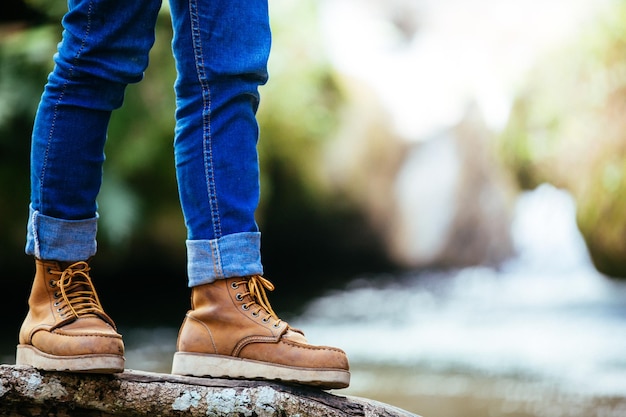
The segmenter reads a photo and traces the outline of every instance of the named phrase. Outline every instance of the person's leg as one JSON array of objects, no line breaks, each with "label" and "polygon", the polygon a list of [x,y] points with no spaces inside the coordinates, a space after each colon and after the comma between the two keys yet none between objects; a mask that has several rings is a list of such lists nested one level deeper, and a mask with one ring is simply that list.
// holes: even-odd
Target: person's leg
[{"label": "person's leg", "polygon": [[33,128],[31,155],[31,199],[27,235],[26,252],[36,258],[36,273],[29,301],[29,312],[20,330],[17,363],[32,365],[43,369],[111,372],[124,370],[123,344],[113,322],[104,312],[91,281],[87,260],[96,253],[96,198],[101,184],[105,142],[111,110],[121,106],[126,85],[140,80],[148,62],[148,53],[154,41],[154,27],[161,0],[139,0],[128,2],[109,0],[70,0],[63,21],[64,33],[55,58],[55,68],[49,77],[42,96]]},{"label": "person's leg", "polygon": [[257,152],[258,127],[255,115],[259,102],[258,87],[267,81],[267,63],[270,47],[270,33],[267,0],[170,0],[174,34],[173,47],[178,72],[175,153],[181,203],[188,231],[188,265],[189,285],[192,289],[192,306],[180,330],[171,373],[201,376],[274,379],[332,388],[346,387],[349,381],[348,361],[344,352],[335,348],[309,345],[301,331],[292,329],[273,312],[265,293],[274,286],[261,276],[260,235],[254,217],[259,198],[259,168]]},{"label": "person's leg", "polygon": [[259,99],[257,88],[267,80],[266,68],[270,45],[270,34],[264,1],[254,0],[248,1],[174,0],[170,2],[174,32],[173,46],[178,76],[175,87],[177,99],[175,151],[180,198],[188,231],[189,275],[190,286],[211,282],[216,279],[236,275],[261,274],[260,247],[260,236],[254,217],[259,198],[259,175],[257,150],[258,128],[255,114]]}]

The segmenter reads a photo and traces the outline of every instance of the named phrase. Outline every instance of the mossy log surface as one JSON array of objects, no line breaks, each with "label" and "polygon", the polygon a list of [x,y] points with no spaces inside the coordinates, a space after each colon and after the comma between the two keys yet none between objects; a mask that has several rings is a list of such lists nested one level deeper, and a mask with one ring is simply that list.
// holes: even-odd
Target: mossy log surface
[{"label": "mossy log surface", "polygon": [[264,417],[311,417],[315,416],[334,417],[362,416],[367,417],[418,417],[413,414],[389,405],[362,398],[338,395],[312,388],[262,381],[197,378],[128,370],[120,374],[108,375],[47,372],[24,366],[0,365],[0,416],[78,416],[82,417],[99,416],[157,416]]}]

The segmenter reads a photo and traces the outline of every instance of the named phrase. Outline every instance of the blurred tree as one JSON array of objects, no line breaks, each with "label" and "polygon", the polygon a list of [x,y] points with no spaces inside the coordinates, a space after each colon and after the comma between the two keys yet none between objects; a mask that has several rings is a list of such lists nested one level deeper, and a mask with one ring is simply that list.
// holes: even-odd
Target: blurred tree
[{"label": "blurred tree", "polygon": [[315,1],[276,0],[270,3],[274,44],[270,62],[270,82],[263,88],[259,117],[261,128],[261,139],[259,145],[262,179],[261,203],[258,218],[263,234],[263,257],[267,274],[283,288],[291,288],[290,300],[284,301],[281,306],[296,308],[305,299],[341,283],[357,273],[390,269],[390,262],[381,237],[373,229],[362,207],[346,193],[329,185],[322,154],[342,123],[342,109],[349,104],[325,55],[321,37],[313,35],[320,32]]},{"label": "blurred tree", "polygon": [[60,0],[23,0],[22,2],[29,8],[36,11],[38,13],[44,15],[48,17],[50,21],[58,23],[66,11],[67,9],[67,2]]},{"label": "blurred tree", "polygon": [[626,82],[626,1],[618,1],[599,19],[583,29],[581,35],[574,43],[547,56],[528,77],[528,84],[517,99],[507,128],[500,139],[501,156],[523,188],[533,188],[542,182],[548,182],[567,189],[572,193],[577,203],[577,220],[594,262],[599,271],[614,277],[626,277],[626,210]]},{"label": "blurred tree", "polygon": [[40,23],[45,19],[45,14],[34,8],[22,0],[6,0],[3,4],[3,12],[0,16],[0,24],[15,23],[21,24],[30,23]]},{"label": "blurred tree", "polygon": [[25,227],[28,211],[29,174],[28,174],[30,139],[33,118],[46,76],[50,69],[50,56],[55,47],[58,33],[55,29],[48,26],[39,26],[26,30],[13,26],[3,27],[0,48],[0,228],[3,232],[0,238],[0,262],[4,265],[14,265],[21,257],[16,255],[23,254]]}]

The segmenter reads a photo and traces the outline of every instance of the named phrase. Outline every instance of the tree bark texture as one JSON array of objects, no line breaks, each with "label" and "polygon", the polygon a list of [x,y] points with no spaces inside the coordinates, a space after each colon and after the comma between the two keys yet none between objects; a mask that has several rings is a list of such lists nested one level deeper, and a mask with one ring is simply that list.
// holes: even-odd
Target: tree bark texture
[{"label": "tree bark texture", "polygon": [[121,374],[107,375],[39,371],[30,367],[6,365],[0,365],[0,416],[20,417],[42,416],[75,417],[141,416],[160,417],[179,416],[242,417],[418,417],[413,414],[389,405],[362,398],[342,396],[312,388],[264,381],[238,380],[187,377],[128,370]]}]

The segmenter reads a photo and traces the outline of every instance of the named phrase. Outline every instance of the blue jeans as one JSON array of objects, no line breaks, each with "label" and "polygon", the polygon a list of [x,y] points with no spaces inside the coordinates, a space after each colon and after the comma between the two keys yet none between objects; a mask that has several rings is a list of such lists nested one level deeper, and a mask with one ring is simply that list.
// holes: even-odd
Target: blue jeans
[{"label": "blue jeans", "polygon": [[[259,199],[258,128],[255,114],[259,103],[258,86],[267,82],[267,63],[271,41],[267,0],[169,0],[174,34],[172,45],[178,75],[175,85],[177,105],[174,147],[179,194],[188,233],[187,247],[189,285],[194,286],[233,276],[263,274],[260,253],[260,234],[254,216]],[[111,112],[122,105],[125,88],[128,84],[140,81],[148,64],[148,54],[154,42],[154,28],[162,0],[68,0],[68,12],[63,19],[63,37],[54,58],[55,66],[44,89],[33,128],[31,159],[31,199],[27,235],[26,252],[41,259],[65,261],[86,260],[96,253],[97,210],[96,199],[101,185],[105,141]]]}]

